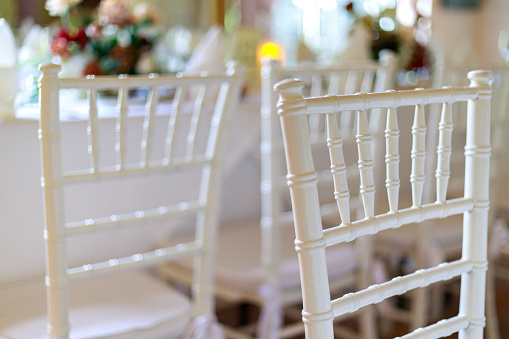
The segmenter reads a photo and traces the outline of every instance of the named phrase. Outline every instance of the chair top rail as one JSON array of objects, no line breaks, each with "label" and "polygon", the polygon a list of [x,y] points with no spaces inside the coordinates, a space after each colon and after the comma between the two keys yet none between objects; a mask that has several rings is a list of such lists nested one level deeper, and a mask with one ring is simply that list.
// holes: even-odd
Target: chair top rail
[{"label": "chair top rail", "polygon": [[[286,102],[278,103],[278,115],[300,115],[322,113],[332,114],[344,111],[364,111],[373,108],[394,108],[404,106],[423,105],[448,102],[451,103],[476,99],[482,89],[475,87],[445,87],[441,89],[420,89],[401,91],[388,91],[381,93],[359,93],[351,95],[328,95],[324,97],[308,98],[293,102]],[[295,86],[295,79],[287,79],[275,85],[275,90],[282,91],[287,87],[292,88]]]},{"label": "chair top rail", "polygon": [[[311,98],[305,99],[308,109],[308,113],[323,113],[325,108],[327,113],[335,113],[348,110],[363,111],[374,108],[392,108],[405,106],[426,105],[436,103],[444,103],[444,101],[451,103],[476,99],[479,93],[479,89],[472,87],[459,87],[453,88],[449,87],[445,87],[441,89],[419,89],[395,92],[396,91],[389,91],[381,93],[359,93],[351,95],[331,95],[324,98]],[[444,89],[449,89],[445,93]]]},{"label": "chair top rail", "polygon": [[136,76],[136,78],[125,76],[124,77],[112,78],[109,77],[105,78],[97,78],[88,77],[84,79],[77,79],[69,78],[59,79],[58,86],[59,89],[73,89],[77,88],[86,89],[109,89],[130,88],[134,88],[166,86],[176,87],[181,86],[206,85],[213,85],[220,84],[231,79],[225,76],[195,77],[183,77],[179,78],[166,76],[154,77],[140,77]]},{"label": "chair top rail", "polygon": [[66,223],[66,227],[67,235],[73,235],[86,232],[93,232],[115,226],[116,227],[136,224],[143,223],[149,220],[151,221],[157,218],[165,218],[180,214],[186,214],[206,209],[206,204],[199,200],[197,201],[181,202],[175,205],[163,206],[151,209],[134,211],[134,212],[122,214],[117,214],[109,216],[96,218],[91,218],[83,220]]},{"label": "chair top rail", "polygon": [[202,247],[197,242],[191,242],[187,243],[182,243],[166,248],[161,248],[150,252],[140,253],[125,257],[92,264],[88,264],[73,268],[67,269],[67,273],[71,282],[98,276],[131,269],[138,269],[166,262],[183,258],[192,255],[201,250]]},{"label": "chair top rail", "polygon": [[[209,74],[203,71],[199,76],[176,74],[178,75],[160,75],[156,73],[152,73],[148,75],[130,75],[124,74],[116,76],[98,76],[90,75],[83,78],[59,78],[56,82],[59,89],[79,88],[92,89],[138,88],[141,87],[167,86],[184,86],[210,84],[219,84],[235,77],[233,69],[228,69],[225,73],[219,74]],[[40,71],[59,70],[60,66],[52,64],[45,64],[40,66]],[[237,77],[241,75],[236,74]]]},{"label": "chair top rail", "polygon": [[509,67],[507,65],[498,63],[499,64],[478,64],[480,63],[463,64],[459,65],[452,62],[445,62],[446,68],[443,70],[446,72],[457,72],[466,73],[474,69],[480,69],[480,68],[489,70],[492,72],[500,72],[509,71]]},{"label": "chair top rail", "polygon": [[365,72],[365,71],[382,69],[385,67],[376,63],[372,64],[358,65],[354,65],[351,67],[326,67],[292,68],[288,68],[277,70],[277,74],[282,77],[284,76],[307,75],[311,76],[312,75],[330,76],[331,72],[334,73],[343,73],[347,74],[351,72]]},{"label": "chair top rail", "polygon": [[380,55],[379,61],[371,60],[352,60],[344,64],[332,65],[321,65],[303,64],[296,66],[281,68],[276,67],[280,65],[279,61],[272,59],[266,59],[262,60],[262,65],[272,65],[278,74],[304,73],[323,74],[330,75],[330,71],[355,71],[374,70],[389,67],[395,58],[392,52],[388,51],[383,51]]},{"label": "chair top rail", "polygon": [[413,273],[403,276],[397,277],[385,283],[373,285],[363,290],[353,293],[349,293],[332,301],[332,305],[334,317],[347,313],[356,312],[359,308],[378,303],[390,297],[403,294],[411,290],[427,286],[433,283],[441,281],[449,280],[460,275],[471,271],[474,265],[470,260],[461,259],[448,263],[441,263],[440,265],[427,269],[421,269]]},{"label": "chair top rail", "polygon": [[457,198],[438,203],[433,203],[427,204],[417,207],[412,207],[400,210],[396,212],[389,212],[353,222],[347,225],[342,224],[324,231],[326,246],[332,246],[344,242],[350,242],[361,236],[375,234],[381,231],[394,228],[398,228],[404,225],[436,218],[444,218],[453,215],[461,214],[474,208],[474,200],[466,198]]}]

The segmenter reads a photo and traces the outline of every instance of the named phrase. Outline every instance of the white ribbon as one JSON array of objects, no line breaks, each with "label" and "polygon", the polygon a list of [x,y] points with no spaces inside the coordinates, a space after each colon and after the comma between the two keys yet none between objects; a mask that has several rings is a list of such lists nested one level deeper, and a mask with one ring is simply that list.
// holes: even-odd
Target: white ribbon
[{"label": "white ribbon", "polygon": [[189,327],[183,337],[185,339],[225,339],[224,329],[219,325],[215,316],[213,315],[202,315],[194,318]]},{"label": "white ribbon", "polygon": [[257,339],[279,339],[279,330],[281,326],[282,318],[282,305],[280,291],[274,284],[262,284],[258,290],[258,295],[263,299],[263,304],[257,325]]}]

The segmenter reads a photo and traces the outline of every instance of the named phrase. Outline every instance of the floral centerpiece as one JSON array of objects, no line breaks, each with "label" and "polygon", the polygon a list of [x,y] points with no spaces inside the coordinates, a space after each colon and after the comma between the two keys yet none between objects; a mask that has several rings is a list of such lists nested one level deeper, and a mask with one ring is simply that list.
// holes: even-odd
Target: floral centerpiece
[{"label": "floral centerpiece", "polygon": [[46,0],[46,8],[52,16],[57,16],[61,18],[61,24],[51,43],[51,53],[62,61],[64,77],[69,69],[70,76],[83,75],[109,75],[147,73],[157,71],[156,66],[151,54],[153,49],[159,38],[161,30],[158,25],[161,19],[158,12],[145,3],[140,3],[132,9],[128,0]]},{"label": "floral centerpiece", "polygon": [[371,34],[371,50],[373,59],[377,59],[380,51],[384,49],[388,49],[394,51],[398,58],[398,66],[399,70],[397,80],[404,85],[416,85],[418,81],[428,81],[432,66],[432,59],[430,51],[426,43],[426,39],[418,38],[423,35],[416,34],[418,31],[419,16],[414,27],[408,27],[398,24],[396,17],[396,13],[395,8],[387,8],[374,16],[367,14],[360,14],[356,11],[353,3],[348,3],[345,8],[354,21],[354,26],[361,26],[368,29]]}]

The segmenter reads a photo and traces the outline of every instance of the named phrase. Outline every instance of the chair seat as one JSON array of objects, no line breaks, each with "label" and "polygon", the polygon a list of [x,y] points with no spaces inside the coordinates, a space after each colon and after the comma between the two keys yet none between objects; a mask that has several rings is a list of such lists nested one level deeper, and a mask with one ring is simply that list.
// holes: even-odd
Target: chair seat
[{"label": "chair seat", "polygon": [[[428,224],[433,228],[432,241],[437,243],[445,252],[446,255],[450,253],[458,253],[461,251],[462,241],[462,219],[462,215],[461,214],[442,219],[434,220],[432,225]],[[375,242],[378,247],[396,249],[403,251],[414,251],[417,245],[417,224],[411,224],[395,229],[387,230],[377,233]]]},{"label": "chair seat", "polygon": [[[145,273],[140,271],[130,271],[73,283],[70,286],[70,306],[71,338],[176,338],[180,336],[190,321],[192,309],[188,298]],[[46,329],[46,290],[41,278],[41,282],[0,290],[0,337],[23,339],[47,338]]]},{"label": "chair seat", "polygon": [[[261,232],[259,219],[239,223],[222,225],[220,229],[217,255],[216,278],[218,283],[235,288],[240,291],[252,292],[257,290],[262,283],[266,281],[265,273],[261,266]],[[300,286],[300,282],[298,258],[294,245],[295,235],[293,227],[281,227],[281,253],[282,257],[280,269],[281,277],[280,281],[283,288],[291,288]],[[357,261],[352,244],[342,244],[327,248],[327,265],[330,278],[343,276],[357,268]],[[192,267],[192,258],[177,261],[178,266],[190,271]],[[172,242],[185,242],[193,239],[191,234],[172,239]]]}]

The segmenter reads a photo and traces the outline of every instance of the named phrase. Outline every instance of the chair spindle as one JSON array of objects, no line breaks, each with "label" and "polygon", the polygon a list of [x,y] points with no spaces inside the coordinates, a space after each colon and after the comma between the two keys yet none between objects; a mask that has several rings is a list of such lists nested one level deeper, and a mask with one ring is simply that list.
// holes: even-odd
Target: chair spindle
[{"label": "chair spindle", "polygon": [[366,70],[363,75],[362,81],[360,87],[360,91],[363,92],[371,92],[372,87],[375,73],[374,70]]},{"label": "chair spindle", "polygon": [[385,158],[386,166],[386,185],[390,212],[398,212],[399,192],[400,185],[399,172],[399,165],[400,161],[399,150],[399,138],[400,132],[398,127],[397,112],[396,108],[388,108],[387,119],[385,134],[386,142],[386,154]]},{"label": "chair spindle", "polygon": [[372,141],[367,119],[366,115],[366,111],[358,111],[357,132],[356,140],[358,147],[359,158],[358,163],[360,178],[360,191],[363,203],[365,216],[367,218],[372,218],[374,215],[374,199],[375,191],[373,167],[372,146]]},{"label": "chair spindle", "polygon": [[346,164],[345,163],[343,151],[343,143],[340,134],[336,117],[336,114],[327,114],[327,145],[329,149],[331,164],[331,172],[333,177],[334,187],[334,195],[337,202],[338,209],[341,217],[342,224],[348,225],[351,221],[350,216],[350,193],[348,188]]},{"label": "chair spindle", "polygon": [[448,184],[450,176],[450,164],[452,149],[452,144],[451,144],[453,128],[452,110],[451,103],[444,103],[441,118],[439,125],[439,144],[437,150],[437,167],[436,172],[437,198],[437,202],[444,202],[446,198]]},{"label": "chair spindle", "polygon": [[153,86],[150,91],[149,97],[146,104],[146,110],[145,119],[143,125],[143,132],[141,144],[141,160],[140,167],[144,167],[148,166],[150,154],[152,146],[152,133],[154,122],[156,112],[158,103],[158,87]]},{"label": "chair spindle", "polygon": [[125,168],[126,141],[127,123],[128,99],[128,89],[125,85],[119,89],[117,111],[118,109],[118,114],[116,128],[116,142],[115,146],[116,158],[116,164],[115,169],[118,171],[123,171]]},{"label": "chair spindle", "polygon": [[176,144],[174,136],[176,130],[180,121],[180,115],[184,98],[183,98],[186,89],[181,86],[177,88],[173,99],[170,116],[168,124],[168,129],[165,144],[165,157],[162,164],[167,165],[170,163],[173,156],[175,152]]},{"label": "chair spindle", "polygon": [[206,97],[208,87],[205,85],[201,85],[199,89],[197,96],[194,102],[194,107],[189,127],[189,131],[187,137],[187,143],[186,156],[188,160],[193,160],[194,156],[197,137],[196,138],[199,124],[204,101]]},{"label": "chair spindle", "polygon": [[87,129],[88,141],[88,150],[90,166],[90,173],[96,173],[99,165],[99,145],[97,135],[98,115],[97,104],[97,92],[95,88],[91,88],[88,90],[89,108],[89,116]]},{"label": "chair spindle", "polygon": [[412,205],[419,208],[422,204],[423,191],[425,178],[425,157],[426,159],[425,141],[426,131],[424,105],[416,105],[414,121],[412,128],[412,150],[411,152],[412,166],[410,179],[412,188]]}]

